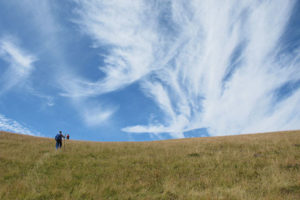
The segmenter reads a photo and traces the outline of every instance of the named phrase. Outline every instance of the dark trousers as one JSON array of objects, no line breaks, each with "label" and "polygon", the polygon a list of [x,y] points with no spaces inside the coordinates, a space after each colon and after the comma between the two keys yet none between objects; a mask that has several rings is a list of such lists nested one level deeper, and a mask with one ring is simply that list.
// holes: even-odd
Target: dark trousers
[{"label": "dark trousers", "polygon": [[57,140],[56,143],[56,149],[63,147],[62,146],[62,140]]}]

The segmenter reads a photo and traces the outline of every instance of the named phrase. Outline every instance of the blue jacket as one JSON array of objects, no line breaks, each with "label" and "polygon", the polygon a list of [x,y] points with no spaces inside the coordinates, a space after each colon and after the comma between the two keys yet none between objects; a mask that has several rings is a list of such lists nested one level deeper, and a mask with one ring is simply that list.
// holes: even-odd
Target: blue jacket
[{"label": "blue jacket", "polygon": [[63,135],[58,133],[55,137],[56,142],[57,141],[61,141],[64,136]]}]

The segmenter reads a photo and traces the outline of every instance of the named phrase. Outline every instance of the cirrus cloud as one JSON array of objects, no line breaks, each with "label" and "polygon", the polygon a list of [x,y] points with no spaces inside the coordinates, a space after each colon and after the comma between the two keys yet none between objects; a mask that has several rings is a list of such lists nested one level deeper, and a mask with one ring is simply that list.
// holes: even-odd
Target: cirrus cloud
[{"label": "cirrus cloud", "polygon": [[256,1],[196,1],[118,1],[76,1],[78,6],[76,12],[79,17],[75,21],[80,27],[82,32],[92,38],[94,42],[94,47],[103,46],[107,47],[108,52],[105,56],[105,65],[98,67],[106,76],[94,83],[88,80],[73,82],[64,95],[69,96],[88,96],[99,95],[121,89],[135,82],[139,83],[144,94],[151,99],[162,110],[163,120],[160,124],[138,125],[122,128],[126,132],[142,133],[146,132],[157,134],[168,132],[172,137],[183,137],[183,132],[194,129],[207,128],[210,135],[218,135],[293,129],[300,128],[299,106],[300,100],[299,84],[300,70],[299,49],[292,51],[283,51],[285,47],[283,37],[288,28],[288,24],[296,2],[292,0]]},{"label": "cirrus cloud", "polygon": [[1,114],[0,115],[0,129],[6,131],[10,131],[16,133],[20,133],[30,135],[40,136],[42,135],[38,132],[30,130],[29,128],[12,119],[8,118],[5,116]]},{"label": "cirrus cloud", "polygon": [[17,44],[17,39],[13,37],[9,37],[7,36],[0,39],[0,58],[1,58],[8,63],[8,67],[7,68],[1,76],[0,74],[1,78],[0,83],[1,83],[0,94],[5,92],[16,86],[24,81],[28,78],[34,67],[33,64],[37,59],[35,56],[27,52]]}]

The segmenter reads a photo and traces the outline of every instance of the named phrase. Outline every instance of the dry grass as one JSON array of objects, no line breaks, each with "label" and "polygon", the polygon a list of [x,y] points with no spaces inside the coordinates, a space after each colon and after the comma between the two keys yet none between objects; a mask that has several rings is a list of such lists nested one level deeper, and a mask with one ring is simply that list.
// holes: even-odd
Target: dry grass
[{"label": "dry grass", "polygon": [[285,132],[238,136],[174,140],[153,142],[127,143],[105,143],[69,141],[64,150],[56,151],[54,147],[55,143],[54,139],[41,138],[0,132],[0,199],[198,199],[300,199],[300,131]]}]

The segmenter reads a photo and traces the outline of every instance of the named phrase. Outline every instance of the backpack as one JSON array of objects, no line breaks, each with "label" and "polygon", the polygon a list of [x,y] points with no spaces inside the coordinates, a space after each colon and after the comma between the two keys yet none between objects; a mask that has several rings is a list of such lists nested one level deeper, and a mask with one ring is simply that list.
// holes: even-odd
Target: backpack
[{"label": "backpack", "polygon": [[61,139],[60,133],[59,135],[58,133],[55,137],[55,140],[58,141]]}]

